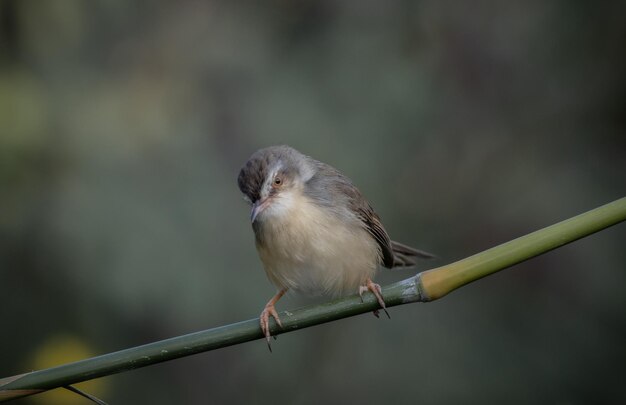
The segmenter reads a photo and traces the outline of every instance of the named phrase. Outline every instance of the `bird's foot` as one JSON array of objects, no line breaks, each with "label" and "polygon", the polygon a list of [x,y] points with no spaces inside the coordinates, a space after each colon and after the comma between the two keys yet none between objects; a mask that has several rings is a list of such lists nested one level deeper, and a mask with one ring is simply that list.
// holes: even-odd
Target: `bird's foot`
[{"label": "bird's foot", "polygon": [[269,320],[270,316],[274,318],[278,326],[282,328],[282,324],[275,308],[274,304],[268,303],[265,307],[260,316],[260,325],[267,342],[270,352],[272,351],[270,341],[271,341],[271,337]]},{"label": "bird's foot", "polygon": [[[386,305],[382,296],[382,291],[380,285],[373,282],[368,278],[365,285],[359,287],[359,294],[363,302],[363,292],[369,291],[373,293],[377,300],[380,306],[389,319],[391,317],[386,309]],[[379,311],[374,309],[373,314],[377,317],[379,317]]]}]

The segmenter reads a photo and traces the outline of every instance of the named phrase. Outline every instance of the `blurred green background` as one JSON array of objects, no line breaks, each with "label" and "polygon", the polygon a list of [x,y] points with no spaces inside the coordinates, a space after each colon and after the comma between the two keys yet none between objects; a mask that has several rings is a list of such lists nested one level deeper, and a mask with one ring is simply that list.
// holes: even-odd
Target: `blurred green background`
[{"label": "blurred green background", "polygon": [[[258,147],[286,143],[347,173],[370,199],[394,239],[436,253],[440,259],[419,269],[451,262],[623,196],[626,190],[626,80],[624,2],[267,1],[155,1],[149,2],[0,0],[0,348],[0,377],[255,317],[275,291],[265,276],[255,250],[247,206],[235,184],[239,168]],[[84,388],[113,404],[287,403],[291,404],[390,403],[540,403],[569,404],[626,402],[626,227],[620,225],[466,287],[437,302],[392,308],[392,320],[365,315],[279,337],[271,355],[261,340],[102,379]],[[86,403],[81,397],[48,394],[15,403]],[[320,301],[293,295],[278,303],[283,310]],[[377,280],[384,284],[415,274],[407,271],[382,272]]]}]

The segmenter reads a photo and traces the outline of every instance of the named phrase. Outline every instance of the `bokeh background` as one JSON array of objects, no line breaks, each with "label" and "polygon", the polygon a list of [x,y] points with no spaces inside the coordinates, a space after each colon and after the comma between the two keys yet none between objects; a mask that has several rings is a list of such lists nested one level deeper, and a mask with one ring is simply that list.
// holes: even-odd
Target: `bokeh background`
[{"label": "bokeh background", "polygon": [[[347,173],[370,199],[394,239],[438,254],[439,261],[422,265],[419,270],[453,261],[624,196],[626,189],[626,80],[624,2],[562,2],[312,1],[58,1],[0,0],[0,377],[255,317],[275,290],[266,279],[254,247],[248,209],[235,184],[239,168],[258,147],[286,143]],[[291,404],[392,403],[454,404],[459,403],[624,403],[626,399],[626,227],[622,224],[466,287],[437,302],[392,308],[392,320],[365,315],[281,336],[270,355],[264,342],[258,341],[97,380],[84,388],[113,404],[287,403]],[[15,402],[24,404],[84,404],[84,399],[52,393]],[[290,309],[320,300],[293,295],[281,301],[278,309]],[[407,270],[381,273],[378,280],[385,284],[414,274]]]}]

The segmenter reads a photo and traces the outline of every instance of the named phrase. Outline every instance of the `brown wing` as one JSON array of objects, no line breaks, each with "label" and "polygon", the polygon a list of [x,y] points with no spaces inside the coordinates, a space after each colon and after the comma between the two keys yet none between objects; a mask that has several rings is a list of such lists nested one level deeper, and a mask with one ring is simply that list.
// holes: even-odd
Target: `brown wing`
[{"label": "brown wing", "polygon": [[380,247],[382,258],[382,264],[386,267],[391,269],[394,265],[394,255],[389,237],[378,216],[367,202],[365,202],[365,206],[358,208],[357,215],[365,225],[367,230],[374,238]]},{"label": "brown wing", "polygon": [[394,260],[391,242],[378,216],[371,206],[349,179],[336,169],[324,163],[311,159],[312,164],[316,165],[317,173],[308,181],[305,190],[309,197],[330,210],[336,210],[339,217],[346,214],[343,209],[347,208],[351,213],[355,214],[380,247],[382,265],[392,268]]},{"label": "brown wing", "polygon": [[379,217],[368,202],[361,194],[359,190],[350,183],[344,185],[344,191],[348,197],[348,201],[350,208],[364,224],[366,229],[374,238],[380,247],[382,263],[386,268],[392,268],[394,264],[394,256],[389,236],[383,226]]},{"label": "brown wing", "polygon": [[387,268],[411,266],[416,263],[415,257],[427,258],[433,255],[391,241],[377,214],[369,203],[347,177],[331,166],[317,161],[311,160],[317,167],[317,173],[309,181],[305,192],[312,198],[329,209],[335,209],[339,206],[346,207],[357,216],[367,230],[379,245],[381,254],[381,264]]},{"label": "brown wing", "polygon": [[434,255],[391,240],[383,226],[380,219],[371,206],[360,194],[358,190],[354,187],[354,194],[351,199],[352,208],[357,214],[359,218],[365,225],[367,230],[374,238],[380,246],[382,257],[382,263],[386,268],[403,267],[413,266],[417,264],[417,258],[426,259],[434,258]]}]

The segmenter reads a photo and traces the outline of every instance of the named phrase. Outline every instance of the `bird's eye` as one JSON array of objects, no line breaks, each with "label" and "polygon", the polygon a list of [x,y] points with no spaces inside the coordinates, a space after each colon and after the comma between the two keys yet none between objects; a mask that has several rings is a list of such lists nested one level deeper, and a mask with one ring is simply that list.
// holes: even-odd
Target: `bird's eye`
[{"label": "bird's eye", "polygon": [[281,186],[282,184],[282,179],[279,177],[275,177],[273,183],[274,186],[277,187]]}]

